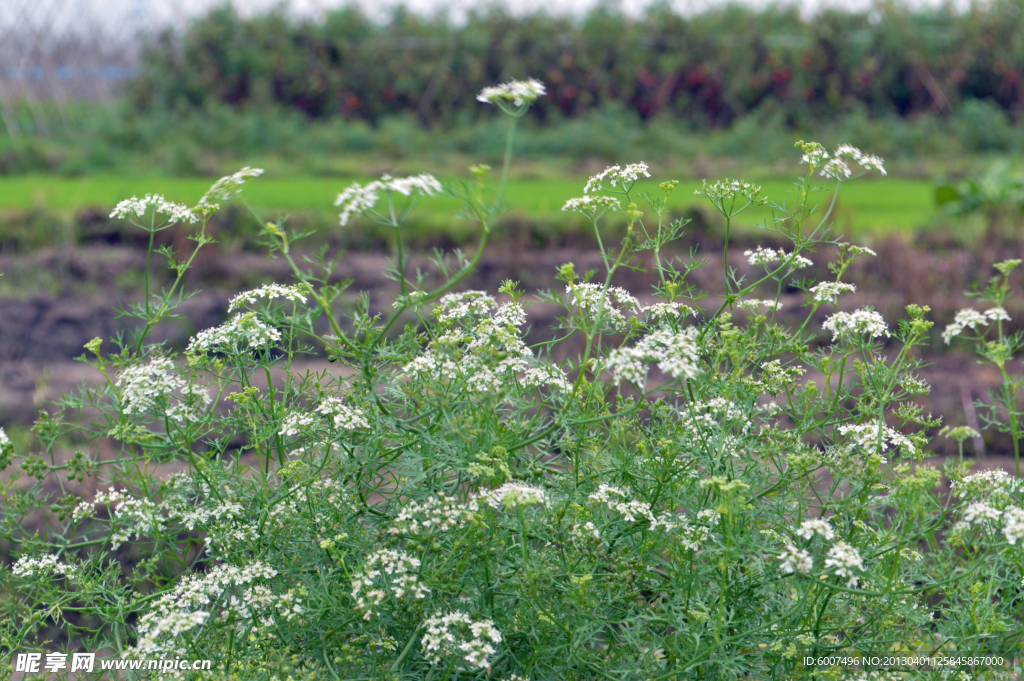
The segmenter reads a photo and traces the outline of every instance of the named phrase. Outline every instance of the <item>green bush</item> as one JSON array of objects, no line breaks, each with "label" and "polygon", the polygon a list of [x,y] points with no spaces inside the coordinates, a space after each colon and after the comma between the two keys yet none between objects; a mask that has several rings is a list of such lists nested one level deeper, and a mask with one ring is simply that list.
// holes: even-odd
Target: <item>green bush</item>
[{"label": "green bush", "polygon": [[[1024,512],[1019,470],[971,473],[962,460],[937,468],[925,462],[932,420],[912,400],[930,389],[917,376],[916,348],[930,339],[929,309],[914,305],[892,326],[871,308],[838,312],[848,266],[875,253],[839,241],[828,232],[832,208],[814,204],[819,172],[840,186],[856,171],[883,170],[881,160],[844,145],[830,155],[819,145],[800,142],[806,172],[765,229],[793,244],[790,250],[757,247],[741,263],[722,261],[720,297],[708,301],[688,276],[707,261],[664,256],[686,223],[665,219],[671,180],[655,195],[635,194],[634,181],[649,172],[645,163],[609,167],[565,206],[589,218],[602,253],[600,271],[582,273],[570,262],[557,269],[563,289],[526,296],[513,281],[502,282],[498,296],[458,288],[479,261],[502,203],[509,154],[496,190],[488,188],[488,168],[475,166],[470,180],[449,187],[481,229],[474,255],[437,256],[435,273],[411,275],[401,237],[412,199],[442,190],[428,174],[351,186],[339,198],[343,224],[360,216],[394,232],[397,249],[388,273],[401,285],[398,299],[379,308],[365,296],[347,297],[326,253],[296,261],[296,233],[254,216],[270,255],[286,260],[295,280],[241,293],[230,301],[228,323],[197,333],[180,357],[147,336],[185,298],[180,279],[192,262],[161,248],[178,279],[122,311],[141,320],[131,335],[87,344],[88,360],[107,382],[69,397],[35,424],[40,452],[0,436],[1,467],[17,461],[32,483],[6,478],[1,533],[17,562],[4,572],[0,643],[7,655],[50,652],[42,634],[55,629],[89,650],[110,649],[123,659],[211,659],[213,671],[139,672],[138,677],[241,679],[772,679],[1012,678],[1024,634],[1020,606]],[[124,201],[114,212],[152,235],[177,222],[197,224],[195,251],[207,244],[206,221],[225,201],[238,200],[258,169],[220,179],[193,209],[154,197]],[[1009,275],[1018,262],[1003,263],[982,297],[997,307],[959,313],[946,339],[977,331],[986,357],[1003,368],[1022,343],[1002,334]],[[749,182],[707,182],[700,192],[725,219],[727,244],[734,216],[768,200]],[[783,285],[805,289],[807,318],[798,329],[782,328],[773,320]],[[1015,378],[1004,370],[1006,390],[987,415],[1019,441]],[[659,276],[656,290],[635,295],[614,285],[617,272],[648,261]],[[804,281],[798,274],[824,242],[839,245],[831,282]],[[56,449],[70,435],[114,442],[116,457],[100,461],[87,447],[57,464]],[[555,305],[560,316],[528,340],[523,331],[534,303]],[[103,482],[96,498],[82,499],[56,484],[90,476]],[[488,98],[517,120],[537,90],[518,103],[492,91]],[[293,362],[312,355],[329,359],[338,369],[300,373]],[[19,524],[34,511],[44,512],[45,530],[28,532]],[[172,461],[185,468],[170,478],[153,478],[153,466]],[[609,240],[608,222],[626,228],[620,243]],[[827,310],[823,338],[809,324]],[[649,203],[653,219],[645,220],[636,202]]]}]

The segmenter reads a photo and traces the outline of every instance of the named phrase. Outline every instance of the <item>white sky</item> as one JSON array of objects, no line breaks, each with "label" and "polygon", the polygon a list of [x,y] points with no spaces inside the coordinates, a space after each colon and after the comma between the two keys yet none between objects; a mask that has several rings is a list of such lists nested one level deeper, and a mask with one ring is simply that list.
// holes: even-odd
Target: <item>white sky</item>
[{"label": "white sky", "polygon": [[[56,32],[81,30],[99,24],[115,33],[123,33],[131,29],[147,27],[159,28],[169,23],[181,25],[189,18],[220,4],[223,0],[0,0],[0,29]],[[582,14],[598,0],[463,0],[352,0],[364,8],[371,16],[384,17],[390,8],[403,3],[417,13],[431,14],[442,6],[448,8],[453,19],[460,19],[468,9],[488,3],[508,6],[517,14],[528,13],[543,7],[553,14]],[[823,7],[837,7],[860,10],[871,8],[872,0],[789,0],[786,4],[796,5],[809,15]],[[291,0],[285,4],[298,14],[317,15],[328,9],[346,4],[346,0]],[[709,7],[724,4],[723,0],[669,0],[672,7],[684,14],[699,12]],[[234,4],[243,15],[261,12],[280,4],[282,0],[234,0]],[[638,15],[650,4],[650,0],[617,0],[628,15]],[[944,0],[903,0],[910,6],[941,6]],[[741,4],[759,7],[770,4],[771,0],[740,0]],[[970,0],[950,0],[955,7],[967,7]]]}]

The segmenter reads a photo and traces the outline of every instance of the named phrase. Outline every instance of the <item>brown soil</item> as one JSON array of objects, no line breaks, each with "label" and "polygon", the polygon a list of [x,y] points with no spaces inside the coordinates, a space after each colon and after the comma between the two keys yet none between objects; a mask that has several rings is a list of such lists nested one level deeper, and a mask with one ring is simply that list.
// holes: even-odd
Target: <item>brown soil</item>
[{"label": "brown soil", "polygon": [[[134,327],[134,319],[118,318],[114,308],[138,297],[145,252],[132,245],[93,245],[75,249],[49,249],[30,254],[0,257],[0,267],[9,285],[46,279],[45,292],[0,297],[0,401],[0,425],[29,424],[52,401],[99,376],[74,358],[84,353],[83,345],[95,336],[104,339],[104,352],[116,350],[107,338]],[[982,365],[963,348],[948,350],[938,336],[955,311],[972,303],[962,292],[992,274],[989,262],[1021,255],[1019,246],[986,253],[945,249],[941,245],[921,248],[893,239],[875,246],[880,256],[857,263],[843,279],[857,284],[858,292],[843,299],[844,310],[872,304],[894,327],[909,302],[931,305],[936,327],[931,346],[918,355],[930,364],[920,374],[932,387],[931,394],[919,400],[925,411],[943,417],[943,424],[960,425],[972,421],[964,407],[999,385],[999,375],[991,365]],[[272,281],[285,283],[290,279],[287,263],[254,253],[213,251],[199,259],[186,282],[186,290],[205,289],[178,308],[183,318],[164,321],[151,332],[150,340],[166,340],[173,347],[183,347],[196,331],[224,321],[229,298],[241,290]],[[560,263],[575,262],[577,272],[601,268],[598,251],[561,248],[526,250],[504,244],[487,250],[477,273],[466,282],[466,287],[494,291],[503,279],[518,280],[526,291],[557,287],[554,274]],[[335,278],[354,280],[351,292],[368,291],[371,308],[385,311],[397,289],[385,272],[389,257],[379,252],[345,254],[339,261]],[[721,292],[722,252],[701,252],[711,263],[691,275],[699,290]],[[782,292],[781,323],[798,323],[803,320],[802,293],[795,289]],[[650,261],[644,263],[648,272],[627,272],[616,282],[644,298],[654,281]],[[802,272],[813,281],[832,278],[825,265],[834,255],[824,248],[812,257],[816,265]],[[1008,439],[985,432],[985,454],[1004,456],[1013,450]],[[558,311],[547,304],[530,308],[530,324],[543,330]],[[741,253],[752,244],[740,244],[729,252],[729,264],[750,278],[756,275]],[[955,443],[937,438],[933,447],[938,455],[955,455]],[[1024,301],[1016,298],[1007,310],[1016,321],[1024,318]],[[435,270],[425,258],[414,258],[408,272]],[[807,328],[819,331],[828,311],[822,309]],[[154,263],[151,272],[166,283],[166,270]],[[707,310],[718,308],[714,294],[700,303]],[[974,455],[974,444],[968,441],[964,452]]]}]

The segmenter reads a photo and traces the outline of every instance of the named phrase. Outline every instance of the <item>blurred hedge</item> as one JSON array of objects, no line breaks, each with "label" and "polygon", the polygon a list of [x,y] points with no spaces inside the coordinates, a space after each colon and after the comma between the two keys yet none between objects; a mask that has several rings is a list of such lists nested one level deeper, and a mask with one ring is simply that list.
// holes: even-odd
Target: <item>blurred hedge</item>
[{"label": "blurred hedge", "polygon": [[685,18],[662,5],[653,7],[640,19],[631,19],[602,4],[578,20],[539,13],[517,18],[497,8],[473,13],[460,25],[441,16],[428,18],[397,9],[386,24],[375,23],[354,7],[329,12],[322,21],[297,20],[280,11],[243,20],[227,5],[195,20],[182,33],[164,33],[147,48],[143,69],[129,87],[130,100],[140,113],[159,109],[182,113],[221,103],[240,110],[281,106],[317,119],[336,116],[376,123],[388,116],[410,112],[426,125],[452,128],[493,112],[471,104],[480,87],[511,78],[536,77],[547,83],[549,93],[537,110],[542,122],[572,117],[616,103],[644,119],[669,116],[696,129],[721,128],[752,113],[782,116],[787,125],[799,128],[847,114],[880,117],[957,113],[972,101],[974,117],[1020,120],[1024,101],[1024,14],[1021,0],[998,0],[958,13],[951,8],[911,10],[893,2],[878,2],[870,12],[826,11],[804,20],[794,7],[757,10],[730,5]]}]

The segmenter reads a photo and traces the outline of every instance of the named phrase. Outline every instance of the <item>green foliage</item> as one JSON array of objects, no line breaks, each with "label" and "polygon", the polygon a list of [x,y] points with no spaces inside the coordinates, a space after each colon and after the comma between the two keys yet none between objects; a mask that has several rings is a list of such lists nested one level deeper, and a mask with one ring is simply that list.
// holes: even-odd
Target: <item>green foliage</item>
[{"label": "green foliage", "polygon": [[[177,277],[120,311],[140,324],[129,335],[87,344],[85,360],[107,379],[101,387],[66,396],[36,423],[33,445],[0,437],[0,452],[33,479],[4,478],[0,534],[18,559],[3,573],[0,642],[7,654],[47,649],[47,631],[129,658],[211,659],[213,672],[167,674],[181,679],[591,679],[884,678],[838,659],[899,654],[915,661],[876,666],[922,678],[1010,679],[1024,632],[1020,606],[1024,500],[1019,478],[951,463],[941,471],[925,463],[931,420],[912,401],[929,389],[915,374],[932,325],[926,307],[912,305],[893,327],[871,308],[839,313],[846,269],[873,251],[838,241],[830,232],[836,194],[856,170],[882,170],[881,161],[845,145],[831,152],[801,141],[806,167],[784,205],[742,180],[705,183],[699,191],[730,224],[742,211],[767,202],[774,211],[763,227],[790,247],[752,249],[745,264],[722,262],[723,295],[709,301],[690,276],[707,260],[666,255],[688,224],[667,214],[674,181],[640,192],[647,164],[616,165],[591,178],[584,196],[570,203],[592,226],[602,257],[598,268],[585,272],[566,262],[557,271],[566,288],[527,295],[513,281],[501,283],[502,302],[486,292],[458,290],[477,264],[502,208],[507,171],[493,187],[483,166],[447,188],[480,230],[474,255],[437,253],[434,272],[409,273],[402,220],[440,190],[432,176],[389,177],[346,189],[340,209],[394,231],[397,249],[387,271],[401,289],[385,306],[346,292],[327,250],[298,261],[294,244],[305,235],[261,216],[241,193],[259,172],[250,169],[219,181],[193,209],[153,197],[122,202],[116,210],[150,240],[177,222],[197,225],[191,254],[150,246],[149,257],[168,258]],[[230,199],[249,210],[269,255],[284,259],[294,280],[240,293],[229,302],[230,321],[197,334],[180,356],[146,336],[188,298],[181,279],[209,238],[207,218]],[[795,330],[774,323],[782,289],[805,288],[807,319]],[[101,460],[83,447],[67,465],[55,462],[61,440],[73,435],[113,442],[114,457]],[[833,280],[814,284],[797,276],[821,244],[838,246]],[[645,264],[657,273],[655,290],[634,295],[614,285],[618,272]],[[551,304],[560,315],[535,341],[524,336],[531,306]],[[101,493],[78,500],[62,484],[83,476],[99,477]],[[1009,261],[983,295],[1000,303],[1009,293]],[[336,369],[299,373],[297,359],[324,356]],[[26,532],[21,521],[43,507],[46,531]],[[818,206],[820,170],[833,193],[828,206]],[[829,311],[823,338],[808,330],[819,311]],[[183,470],[168,478],[152,474],[157,464],[174,462]],[[952,494],[938,487],[943,475],[953,481]]]},{"label": "green foliage", "polygon": [[[610,5],[600,5],[578,20],[539,13],[516,18],[497,8],[471,13],[464,25],[396,10],[388,22],[377,25],[353,7],[328,12],[321,21],[295,20],[278,11],[243,20],[227,5],[195,20],[180,34],[166,34],[149,46],[144,69],[129,92],[139,110],[183,113],[221,103],[246,112],[278,105],[313,118],[342,117],[378,123],[389,116],[409,114],[427,125],[451,129],[472,121],[467,112],[482,83],[535,76],[548,83],[549,95],[535,106],[542,121],[571,118],[615,104],[645,120],[665,116],[697,128],[722,128],[757,109],[781,117],[786,125],[806,129],[811,124],[864,109],[872,117],[956,112],[967,123],[1020,115],[1020,73],[1024,64],[1024,18],[1017,0],[973,5],[961,15],[940,7],[911,10],[895,2],[878,3],[868,12],[828,10],[804,20],[796,7],[753,9],[732,5],[685,17],[660,4],[633,20]],[[1001,144],[1002,127],[973,131],[980,145]]]}]

